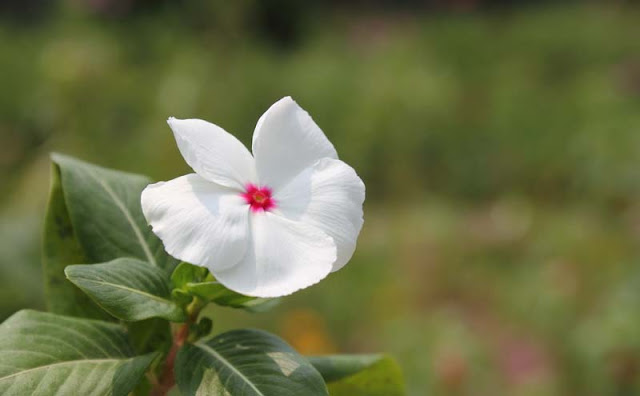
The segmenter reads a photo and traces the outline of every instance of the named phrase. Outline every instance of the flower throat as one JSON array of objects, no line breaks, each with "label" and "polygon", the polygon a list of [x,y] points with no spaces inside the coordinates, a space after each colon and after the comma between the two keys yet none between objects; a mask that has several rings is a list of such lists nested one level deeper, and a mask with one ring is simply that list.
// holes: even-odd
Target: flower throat
[{"label": "flower throat", "polygon": [[260,188],[252,184],[248,184],[244,193],[240,194],[246,201],[250,205],[252,212],[269,211],[275,207],[275,202],[272,197],[272,192],[270,188],[266,187]]}]

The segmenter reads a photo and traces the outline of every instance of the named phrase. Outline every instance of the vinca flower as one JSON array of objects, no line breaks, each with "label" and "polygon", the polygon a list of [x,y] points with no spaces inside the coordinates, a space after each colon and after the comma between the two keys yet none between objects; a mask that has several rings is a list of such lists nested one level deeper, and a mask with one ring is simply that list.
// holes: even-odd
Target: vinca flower
[{"label": "vinca flower", "polygon": [[218,281],[230,289],[249,296],[272,297],[286,295],[319,282],[331,272],[341,269],[352,257],[363,222],[362,204],[365,196],[364,184],[352,168],[338,159],[335,148],[308,114],[288,96],[271,105],[258,121],[253,136],[252,155],[241,142],[218,126],[199,119],[168,119],[180,152],[195,173],[147,186],[141,196],[143,212],[154,233],[163,241],[166,251],[180,260],[208,268]]}]

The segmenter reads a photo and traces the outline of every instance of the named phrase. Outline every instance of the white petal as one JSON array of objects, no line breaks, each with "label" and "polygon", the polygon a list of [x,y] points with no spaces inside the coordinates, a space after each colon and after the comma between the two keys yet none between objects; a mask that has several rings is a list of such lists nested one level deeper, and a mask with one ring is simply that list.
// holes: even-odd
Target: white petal
[{"label": "white petal", "polygon": [[169,117],[168,123],[172,129],[179,149],[185,160],[197,174],[208,180],[224,186],[242,189],[249,183],[255,182],[255,165],[252,155],[240,141],[220,127],[209,122],[197,119],[181,120]]},{"label": "white petal", "polygon": [[332,239],[323,232],[309,225],[292,221],[268,212],[264,212],[251,215],[252,240],[245,256],[236,266],[222,270],[212,271],[213,275],[228,288],[246,295],[261,297],[274,297],[287,295],[318,282],[329,273],[336,258],[336,248]]},{"label": "white petal", "polygon": [[276,188],[285,184],[293,177],[323,157],[338,158],[335,149],[321,130],[307,113],[289,97],[285,97],[274,104],[265,112],[259,120],[254,132],[252,149],[255,159],[258,179],[260,184]]},{"label": "white petal", "polygon": [[282,215],[292,220],[310,224],[322,230],[334,239],[337,247],[337,259],[333,266],[332,272],[340,269],[349,261],[355,249],[357,238],[363,223],[363,214],[362,207],[365,196],[365,185],[352,168],[342,161],[327,158],[319,161],[299,174],[286,186],[280,190],[273,191],[276,206]]},{"label": "white petal", "polygon": [[190,174],[165,182],[161,182],[147,186],[142,193],[141,200],[143,213],[154,232],[162,241],[167,252],[172,256],[195,265],[204,266],[212,270],[233,266],[244,256],[247,249],[249,236],[249,206],[241,196],[234,190],[208,181],[196,174]]}]

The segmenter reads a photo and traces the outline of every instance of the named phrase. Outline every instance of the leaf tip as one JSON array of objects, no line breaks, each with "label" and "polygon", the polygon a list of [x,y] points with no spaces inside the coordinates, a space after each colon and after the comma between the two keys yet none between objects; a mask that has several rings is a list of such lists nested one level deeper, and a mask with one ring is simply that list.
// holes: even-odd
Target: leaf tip
[{"label": "leaf tip", "polygon": [[51,152],[49,155],[50,159],[52,162],[57,164],[58,163],[65,160],[67,157],[66,155],[56,152]]},{"label": "leaf tip", "polygon": [[64,272],[65,276],[69,281],[73,282],[73,280],[72,278],[74,277],[76,268],[82,266],[80,265],[69,265],[64,268]]}]

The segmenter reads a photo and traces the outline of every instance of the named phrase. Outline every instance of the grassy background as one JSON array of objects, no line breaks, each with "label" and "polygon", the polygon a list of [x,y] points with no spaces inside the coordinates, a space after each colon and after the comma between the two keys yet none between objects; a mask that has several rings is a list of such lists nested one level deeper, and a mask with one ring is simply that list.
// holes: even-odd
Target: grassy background
[{"label": "grassy background", "polygon": [[275,331],[306,353],[388,351],[403,365],[410,395],[625,395],[640,392],[640,176],[640,8],[631,5],[582,3],[492,7],[467,1],[465,7],[423,7],[303,6],[289,1],[277,11],[256,2],[86,2],[62,1],[43,8],[0,8],[0,316],[5,317],[19,308],[43,306],[38,244],[49,179],[48,152],[61,151],[101,165],[146,174],[163,181],[188,172],[165,122],[167,116],[204,118],[217,123],[248,144],[257,118],[275,100],[289,94],[308,110],[334,143],[342,158],[357,170],[367,184],[366,221],[354,259],[347,267],[318,285],[286,299],[274,312],[254,316],[221,308],[213,311],[218,330],[239,326],[260,326]]}]

